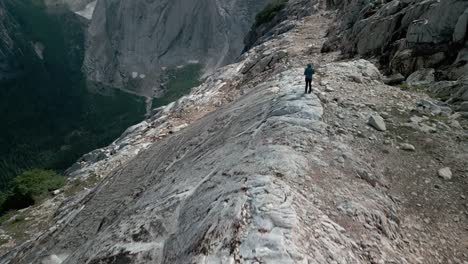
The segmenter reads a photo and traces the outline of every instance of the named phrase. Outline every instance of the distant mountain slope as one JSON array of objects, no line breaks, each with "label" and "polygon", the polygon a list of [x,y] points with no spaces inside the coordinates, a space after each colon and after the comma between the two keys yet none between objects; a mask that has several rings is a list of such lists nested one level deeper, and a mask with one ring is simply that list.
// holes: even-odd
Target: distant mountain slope
[{"label": "distant mountain slope", "polygon": [[135,0],[101,0],[97,4],[92,22],[88,32],[89,38],[84,67],[89,79],[106,84],[126,88],[143,95],[150,96],[160,93],[158,86],[158,77],[162,67],[182,65],[194,60],[205,64],[207,68],[212,69],[232,61],[239,56],[243,48],[243,38],[248,31],[256,14],[271,0],[165,0],[157,1]]}]

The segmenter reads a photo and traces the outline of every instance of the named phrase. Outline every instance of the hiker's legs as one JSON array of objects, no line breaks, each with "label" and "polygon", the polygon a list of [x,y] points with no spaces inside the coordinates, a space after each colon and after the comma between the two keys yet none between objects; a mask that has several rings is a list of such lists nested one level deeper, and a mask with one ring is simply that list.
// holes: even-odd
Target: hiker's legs
[{"label": "hiker's legs", "polygon": [[306,77],[305,82],[305,93],[309,92],[308,91],[308,80]]},{"label": "hiker's legs", "polygon": [[308,80],[307,81],[307,86],[309,87],[308,91],[309,95],[312,91],[312,79]]}]

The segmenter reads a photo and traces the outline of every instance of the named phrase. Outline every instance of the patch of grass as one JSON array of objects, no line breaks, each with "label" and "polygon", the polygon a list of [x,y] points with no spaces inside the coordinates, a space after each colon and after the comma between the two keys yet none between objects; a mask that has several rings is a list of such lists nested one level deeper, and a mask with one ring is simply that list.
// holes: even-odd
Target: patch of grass
[{"label": "patch of grass", "polygon": [[68,185],[64,189],[64,193],[65,197],[70,197],[78,193],[86,188],[90,188],[94,187],[98,183],[100,179],[96,175],[92,175],[85,179],[77,179],[73,181]]},{"label": "patch of grass", "polygon": [[153,108],[157,108],[168,104],[177,100],[183,96],[189,93],[193,87],[200,85],[200,81],[202,66],[199,64],[189,64],[180,68],[176,68],[170,69],[166,71],[165,75],[167,79],[163,86],[165,93],[163,97],[153,99],[152,106]]},{"label": "patch of grass", "polygon": [[49,192],[60,188],[64,186],[66,181],[65,177],[60,175],[53,171],[48,170],[33,169],[35,170],[26,171],[15,177],[13,187],[7,192],[2,195],[0,207],[0,214],[3,214],[9,211],[25,208],[32,205],[37,204],[49,195]]},{"label": "patch of grass", "polygon": [[405,83],[398,85],[399,88],[404,91],[417,92],[426,92],[426,86],[422,85],[409,85]]},{"label": "patch of grass", "polygon": [[[7,233],[9,235],[15,240],[22,240],[26,238],[26,236],[25,232],[29,223],[23,213],[21,213],[17,211],[11,211],[1,217],[0,218],[0,225],[2,229],[4,229]],[[9,241],[7,240],[3,240],[3,243],[0,240],[0,245]]]},{"label": "patch of grass", "polygon": [[272,21],[275,16],[285,7],[288,1],[289,0],[277,0],[273,2],[268,4],[263,10],[256,15],[255,22],[255,27],[259,27],[261,25],[269,22]]},{"label": "patch of grass", "polygon": [[437,115],[429,116],[430,119],[428,120],[443,122],[443,123],[447,123],[449,121],[449,117],[445,115],[441,114],[439,114]]}]

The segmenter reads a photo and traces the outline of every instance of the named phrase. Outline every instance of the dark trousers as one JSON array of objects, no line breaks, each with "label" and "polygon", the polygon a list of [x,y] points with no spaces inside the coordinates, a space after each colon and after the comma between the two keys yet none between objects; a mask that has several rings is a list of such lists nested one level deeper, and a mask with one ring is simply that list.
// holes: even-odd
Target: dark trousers
[{"label": "dark trousers", "polygon": [[310,79],[306,78],[305,80],[306,84],[305,89],[305,93],[311,93],[312,91],[312,79]]}]

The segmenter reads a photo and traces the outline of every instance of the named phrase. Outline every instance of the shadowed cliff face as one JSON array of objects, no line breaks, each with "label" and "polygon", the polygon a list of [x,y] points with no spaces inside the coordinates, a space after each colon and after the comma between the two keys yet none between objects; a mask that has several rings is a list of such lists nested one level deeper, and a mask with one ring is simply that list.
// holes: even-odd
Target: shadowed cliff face
[{"label": "shadowed cliff face", "polygon": [[15,25],[9,14],[6,11],[4,2],[2,1],[0,4],[0,82],[8,80],[19,74],[20,70],[18,67],[18,63],[14,56],[14,48],[15,50],[14,42],[10,37],[9,33]]},{"label": "shadowed cliff face", "polygon": [[468,1],[449,0],[443,1],[432,0],[428,1],[418,1],[414,0],[402,1],[395,0],[386,2],[373,0],[363,1],[358,0],[348,1],[334,0],[336,1],[328,1],[329,7],[336,7],[340,9],[339,13],[341,18],[330,31],[330,38],[324,46],[322,51],[327,51],[339,49],[346,55],[352,56],[357,55],[370,57],[375,56],[379,58],[382,66],[388,68],[388,72],[394,74],[401,74],[407,77],[417,70],[428,68],[440,69],[438,79],[446,79],[455,80],[466,74],[468,36],[467,32],[468,10]]},{"label": "shadowed cliff face", "polygon": [[147,96],[152,96],[158,93],[158,78],[161,67],[168,67],[180,65],[192,61],[198,61],[206,66],[208,70],[233,61],[241,52],[243,48],[243,38],[249,29],[257,13],[264,7],[268,0],[203,0],[199,1],[185,0],[167,0],[155,1],[133,0],[102,0],[97,3],[93,19],[89,31],[89,41],[84,65],[84,69],[89,79],[123,88],[131,86],[132,92]]},{"label": "shadowed cliff face", "polygon": [[2,0],[0,4],[0,113],[0,123],[4,129],[0,130],[0,191],[7,189],[12,178],[24,169],[43,167],[59,170],[65,169],[83,154],[99,146],[107,145],[127,127],[143,119],[145,112],[144,103],[141,98],[113,89],[108,94],[99,94],[91,92],[86,85],[81,69],[84,56],[84,24],[82,19],[68,10],[58,6],[50,9],[39,2],[28,0]]}]

